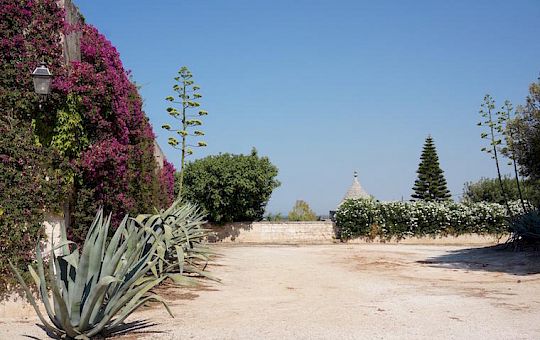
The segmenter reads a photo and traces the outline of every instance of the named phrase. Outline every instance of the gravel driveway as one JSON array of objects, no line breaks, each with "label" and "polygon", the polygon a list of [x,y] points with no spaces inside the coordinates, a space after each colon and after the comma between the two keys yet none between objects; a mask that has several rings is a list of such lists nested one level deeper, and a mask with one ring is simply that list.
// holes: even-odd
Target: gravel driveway
[{"label": "gravel driveway", "polygon": [[[470,248],[451,246],[432,246],[369,244],[356,245],[337,244],[316,246],[220,246],[215,248],[221,254],[209,270],[222,279],[222,284],[208,283],[204,288],[192,289],[167,288],[162,292],[170,300],[175,319],[170,318],[162,308],[152,307],[136,313],[129,320],[145,319],[157,325],[119,337],[125,339],[358,339],[540,339],[540,255],[536,253],[518,253],[487,248]],[[0,320],[0,338],[14,339],[26,335],[43,338],[44,334],[34,325],[35,321]]]}]

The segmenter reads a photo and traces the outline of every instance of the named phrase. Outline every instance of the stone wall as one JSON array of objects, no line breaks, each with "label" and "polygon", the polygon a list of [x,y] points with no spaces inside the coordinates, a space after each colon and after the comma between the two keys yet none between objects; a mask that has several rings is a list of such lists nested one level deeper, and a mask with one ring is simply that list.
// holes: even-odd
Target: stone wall
[{"label": "stone wall", "polygon": [[257,243],[290,244],[303,243],[307,244],[314,243],[330,243],[334,242],[334,227],[332,221],[290,222],[268,222],[237,223],[232,223],[220,226],[218,225],[209,225],[205,226],[212,231],[212,235],[208,237],[209,242],[215,243],[219,242],[230,243]]},{"label": "stone wall", "polygon": [[489,245],[503,243],[511,236],[507,234],[499,235],[494,235],[490,234],[486,235],[474,234],[464,234],[457,236],[439,236],[433,237],[429,236],[419,237],[411,237],[399,240],[394,239],[388,240],[382,240],[378,238],[371,240],[364,238],[357,238],[346,241],[351,244],[382,243],[397,244],[422,245],[439,245],[443,246],[458,245],[470,246]]},{"label": "stone wall", "polygon": [[[335,227],[331,221],[297,222],[263,222],[232,223],[224,225],[205,225],[212,232],[207,241],[211,243],[264,244],[319,244],[341,242],[335,239]],[[455,245],[478,245],[495,244],[507,241],[509,235],[491,235],[465,234],[467,235],[438,237],[414,237],[398,240],[394,239],[390,240],[359,238],[349,240],[345,243],[354,244],[377,243],[408,244]]]},{"label": "stone wall", "polygon": [[[80,39],[82,34],[79,30],[72,30],[66,36],[62,35],[63,49],[64,58],[68,66],[73,61],[81,61],[80,43]],[[60,7],[64,8],[65,12],[65,16],[66,22],[74,27],[81,22],[81,15],[78,10],[78,9],[71,0],[60,0],[59,3]]]}]

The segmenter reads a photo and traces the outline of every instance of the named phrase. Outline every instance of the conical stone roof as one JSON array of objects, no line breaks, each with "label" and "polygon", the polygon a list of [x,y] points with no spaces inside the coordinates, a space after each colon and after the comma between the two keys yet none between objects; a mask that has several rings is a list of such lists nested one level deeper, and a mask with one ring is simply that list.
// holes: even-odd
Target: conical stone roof
[{"label": "conical stone roof", "polygon": [[356,171],[355,170],[354,175],[353,182],[351,186],[348,190],[343,199],[339,205],[340,205],[345,201],[349,199],[353,199],[370,198],[370,195],[363,189],[358,180],[358,176]]}]

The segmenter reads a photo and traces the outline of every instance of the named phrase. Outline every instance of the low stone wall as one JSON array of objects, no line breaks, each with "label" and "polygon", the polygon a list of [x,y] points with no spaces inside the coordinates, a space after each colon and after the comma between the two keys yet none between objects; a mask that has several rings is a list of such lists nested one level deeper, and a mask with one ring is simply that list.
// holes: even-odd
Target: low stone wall
[{"label": "low stone wall", "polygon": [[469,234],[464,234],[457,236],[440,236],[432,237],[428,236],[420,237],[412,237],[399,240],[394,239],[386,240],[376,238],[372,240],[365,238],[357,238],[346,241],[347,243],[354,244],[379,243],[399,244],[436,245],[491,245],[503,243],[511,236],[507,234],[501,235],[491,235]]},{"label": "low stone wall", "polygon": [[[44,257],[48,257],[51,247],[51,239],[56,245],[60,243],[61,235],[60,237],[61,231],[61,227],[64,222],[63,216],[49,214],[45,216],[45,220],[43,224],[45,229],[46,239],[43,239],[42,246]],[[60,255],[60,248],[55,253]]]},{"label": "low stone wall", "polygon": [[[264,244],[319,244],[342,242],[335,239],[335,225],[330,221],[294,222],[285,221],[283,222],[274,222],[264,221],[262,222],[230,223],[223,225],[213,225],[209,224],[205,227],[210,230],[211,234],[208,238],[209,243],[241,243]],[[359,238],[349,240],[345,243],[354,244],[377,243],[412,244],[453,245],[476,245],[495,244],[505,242],[509,235],[489,235],[467,234],[458,236],[414,237],[399,240],[393,239],[392,240]]]},{"label": "low stone wall", "polygon": [[261,222],[233,223],[222,225],[207,225],[206,228],[211,230],[212,234],[208,237],[208,241],[212,243],[220,242],[229,243],[259,243],[290,244],[303,243],[307,244],[320,243],[330,243],[334,242],[335,235],[333,222],[329,221],[291,222],[270,222],[265,221]]}]

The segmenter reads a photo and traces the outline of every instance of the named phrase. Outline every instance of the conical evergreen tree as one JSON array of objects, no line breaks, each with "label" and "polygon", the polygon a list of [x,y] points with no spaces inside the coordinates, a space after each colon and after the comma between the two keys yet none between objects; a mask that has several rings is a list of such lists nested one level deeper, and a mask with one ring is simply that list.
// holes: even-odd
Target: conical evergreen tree
[{"label": "conical evergreen tree", "polygon": [[432,136],[428,136],[426,139],[420,159],[421,159],[417,172],[418,174],[418,178],[415,182],[413,189],[414,193],[412,196],[414,199],[430,201],[439,201],[451,199],[451,194],[447,187],[447,183],[439,164],[439,160]]}]

